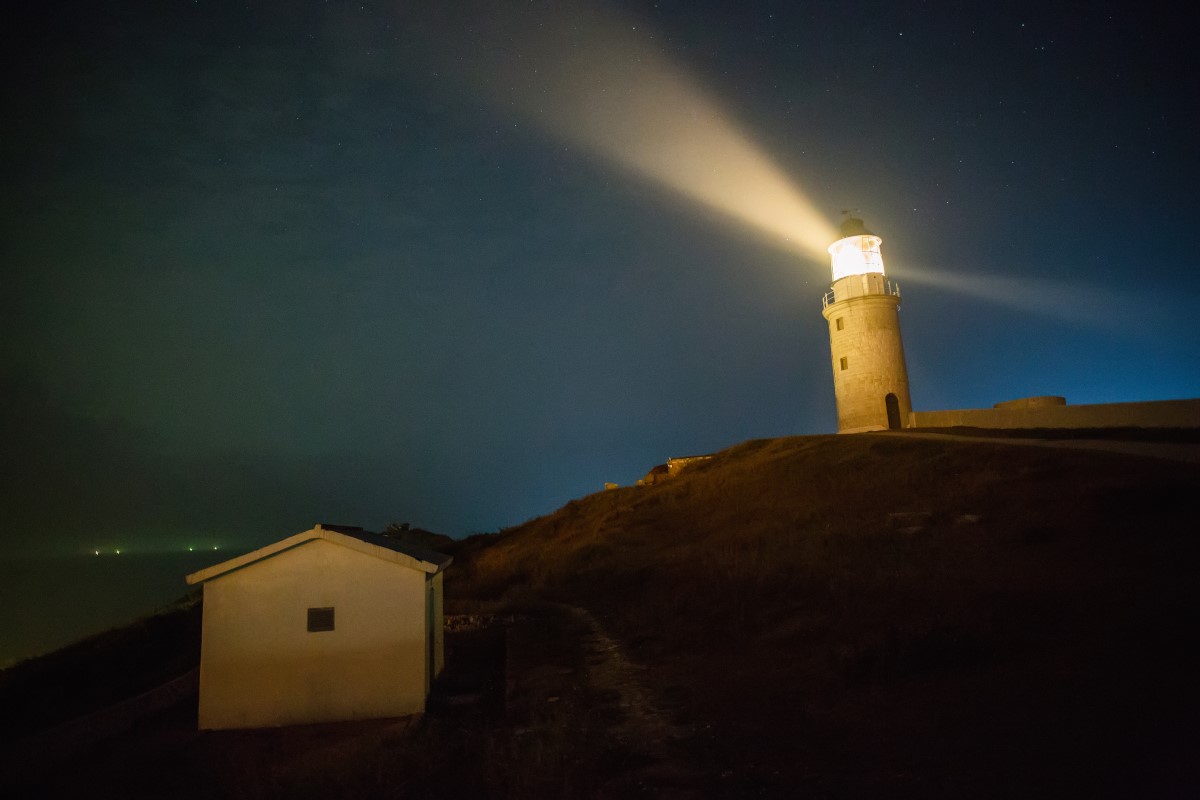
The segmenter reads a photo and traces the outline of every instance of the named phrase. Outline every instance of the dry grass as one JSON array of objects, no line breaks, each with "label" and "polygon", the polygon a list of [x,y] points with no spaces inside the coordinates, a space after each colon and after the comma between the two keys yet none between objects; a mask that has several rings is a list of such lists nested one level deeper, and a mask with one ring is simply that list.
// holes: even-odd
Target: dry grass
[{"label": "dry grass", "polygon": [[175,678],[198,665],[200,652],[200,604],[198,595],[190,595],[175,604],[125,626],[91,636],[53,652],[21,662],[0,672],[0,745],[104,708]]},{"label": "dry grass", "polygon": [[[1060,778],[1109,791],[1167,768],[1168,755],[1149,755],[1138,731],[1153,730],[1156,741],[1179,735],[1190,695],[1191,656],[1198,606],[1192,575],[1198,551],[1191,500],[1200,490],[1197,466],[1102,453],[890,437],[801,437],[746,442],[659,485],[605,491],[463,549],[448,579],[447,602],[483,606],[533,598],[567,601],[593,609],[630,645],[682,720],[723,732],[704,757],[740,777],[734,792],[839,785],[852,792],[906,790],[933,795],[972,791],[1050,790]],[[995,759],[1001,751],[1031,761],[1021,774]],[[890,517],[894,512],[921,512],[919,531]],[[1115,702],[1107,693],[1133,690],[1142,703]],[[808,733],[797,733],[796,719],[808,720]]]},{"label": "dry grass", "polygon": [[[458,543],[445,590],[448,613],[490,612],[549,601],[584,607],[625,645],[655,702],[689,738],[685,746],[710,797],[823,797],[1194,796],[1200,785],[1195,759],[1200,609],[1194,573],[1200,552],[1193,505],[1200,492],[1200,466],[1094,452],[870,435],[752,441],[734,447],[662,484],[597,493],[516,528]],[[93,796],[293,797],[622,796],[613,780],[639,771],[633,753],[611,748],[612,710],[573,682],[573,642],[547,627],[526,651],[547,659],[547,676],[564,675],[554,704],[534,705],[523,720],[497,706],[497,649],[450,651],[447,675],[494,698],[476,711],[434,710],[414,727],[334,727],[249,735],[197,735],[193,708],[87,757],[85,775],[56,777],[63,786],[87,783]],[[170,632],[131,631],[125,644],[95,651],[115,671],[136,661],[145,680],[192,654],[188,617],[177,617]],[[62,653],[23,677],[47,693],[59,674],[88,660],[86,648]],[[11,675],[0,699],[15,703]],[[451,673],[475,662],[480,672]]]}]

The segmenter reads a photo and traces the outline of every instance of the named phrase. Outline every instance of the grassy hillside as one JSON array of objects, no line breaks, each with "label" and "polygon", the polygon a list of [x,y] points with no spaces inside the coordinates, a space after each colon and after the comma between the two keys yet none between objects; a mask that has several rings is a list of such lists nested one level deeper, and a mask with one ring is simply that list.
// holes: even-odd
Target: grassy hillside
[{"label": "grassy hillside", "polygon": [[192,595],[175,604],[123,626],[88,637],[58,650],[19,663],[0,672],[0,746],[6,747],[14,741],[65,722],[99,710],[153,688],[190,670],[199,664],[201,607],[198,595]]},{"label": "grassy hillside", "polygon": [[[512,529],[456,543],[445,589],[448,613],[498,612],[512,627],[447,634],[447,670],[429,713],[421,721],[343,724],[268,731],[196,733],[195,697],[111,740],[59,759],[72,768],[27,772],[16,786],[98,797],[621,797],[625,796],[828,797],[1195,796],[1200,784],[1196,753],[1198,596],[1195,498],[1200,496],[1200,465],[1100,452],[911,436],[801,437],[743,443],[658,485],[603,491]],[[199,606],[178,609],[0,673],[1,743],[140,691],[197,663]],[[683,736],[664,757],[647,757],[631,722]]]},{"label": "grassy hillside", "polygon": [[447,578],[447,603],[466,609],[546,598],[597,611],[646,668],[646,680],[679,721],[695,730],[697,755],[720,768],[728,796],[751,792],[973,794],[1165,791],[1197,780],[1186,754],[1198,743],[1189,721],[1199,709],[1193,684],[1198,608],[1194,571],[1198,549],[1193,498],[1200,496],[1200,468],[1194,465],[1092,452],[870,435],[745,442],[658,485],[602,492],[494,537],[467,542]]}]

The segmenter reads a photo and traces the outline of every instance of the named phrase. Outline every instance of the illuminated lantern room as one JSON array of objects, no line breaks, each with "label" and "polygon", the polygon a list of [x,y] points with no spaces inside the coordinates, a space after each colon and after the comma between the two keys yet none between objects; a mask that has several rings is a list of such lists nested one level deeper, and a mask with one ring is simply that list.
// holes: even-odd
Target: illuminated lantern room
[{"label": "illuminated lantern room", "polygon": [[880,247],[883,239],[867,231],[861,219],[853,217],[848,217],[842,222],[841,231],[843,237],[829,246],[828,251],[832,257],[832,280],[836,281],[844,277],[872,273],[885,274]]}]

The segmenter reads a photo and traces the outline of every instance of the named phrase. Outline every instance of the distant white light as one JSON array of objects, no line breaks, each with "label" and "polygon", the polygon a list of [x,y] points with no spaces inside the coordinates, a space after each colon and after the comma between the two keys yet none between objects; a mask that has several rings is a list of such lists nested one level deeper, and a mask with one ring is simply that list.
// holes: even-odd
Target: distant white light
[{"label": "distant white light", "polygon": [[843,237],[829,246],[828,251],[832,257],[832,278],[835,281],[845,276],[871,273],[885,274],[880,248],[882,238],[868,234]]},{"label": "distant white light", "polygon": [[120,549],[116,549],[114,553],[119,555],[121,552],[121,550]]},{"label": "distant white light", "polygon": [[195,549],[193,546],[189,546],[188,548],[189,552],[195,551],[193,550]]},{"label": "distant white light", "polygon": [[219,549],[217,546],[213,546],[212,550],[213,549],[215,551]]},{"label": "distant white light", "polygon": [[100,555],[100,551],[95,549],[94,554],[98,556]]}]

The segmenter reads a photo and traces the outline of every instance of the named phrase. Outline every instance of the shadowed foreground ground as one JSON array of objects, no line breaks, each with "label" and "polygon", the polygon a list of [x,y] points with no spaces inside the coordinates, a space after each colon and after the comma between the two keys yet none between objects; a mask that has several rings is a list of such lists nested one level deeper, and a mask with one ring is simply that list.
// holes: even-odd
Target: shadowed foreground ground
[{"label": "shadowed foreground ground", "polygon": [[487,622],[484,628],[447,632],[448,666],[423,717],[241,731],[197,732],[195,688],[117,732],[110,721],[125,722],[120,706],[87,717],[94,736],[81,738],[76,725],[51,729],[38,738],[35,748],[11,747],[2,763],[5,791],[55,797],[290,798],[383,797],[390,798],[695,796],[703,774],[687,765],[677,731],[653,709],[637,671],[586,610],[560,606],[540,606]]},{"label": "shadowed foreground ground", "polygon": [[[448,635],[447,675],[428,714],[421,719],[226,734],[194,733],[194,703],[182,703],[134,729],[43,767],[29,761],[16,788],[95,796],[268,797],[794,797],[1194,796],[1200,785],[1196,764],[1200,611],[1194,574],[1200,549],[1195,518],[1200,466],[1115,453],[900,436],[864,436],[748,441],[661,484],[596,493],[516,528],[460,542],[445,586],[448,611],[497,615],[496,626]],[[119,670],[121,646],[78,651],[62,666],[0,672],[0,699],[11,737],[38,726],[38,698],[54,696],[48,676],[100,657]],[[168,633],[158,630],[124,662],[129,676],[162,662]]]}]

